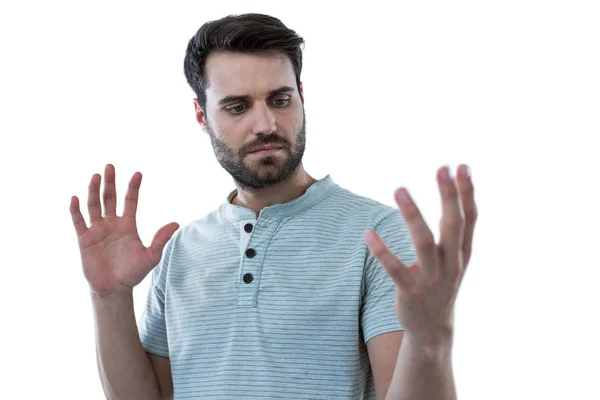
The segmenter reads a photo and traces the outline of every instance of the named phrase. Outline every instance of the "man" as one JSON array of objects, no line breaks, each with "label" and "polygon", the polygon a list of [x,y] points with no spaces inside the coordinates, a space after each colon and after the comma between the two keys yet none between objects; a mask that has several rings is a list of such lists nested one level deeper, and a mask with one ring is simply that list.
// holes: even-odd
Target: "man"
[{"label": "man", "polygon": [[[444,207],[440,245],[433,244],[433,235],[403,189],[396,192],[401,211],[355,194],[335,184],[329,175],[319,181],[308,174],[301,164],[305,146],[304,96],[300,76],[302,65],[301,38],[275,18],[257,13],[228,17],[203,25],[189,43],[184,62],[186,79],[198,97],[194,101],[197,122],[209,136],[218,162],[232,175],[236,187],[218,209],[180,230],[176,222],[159,229],[149,249],[141,245],[134,220],[142,174],[136,173],[130,181],[123,217],[116,216],[115,172],[113,165],[106,165],[104,194],[105,218],[101,214],[98,173],[91,178],[88,205],[92,226],[88,229],[79,210],[77,197],[72,197],[71,210],[81,249],[84,273],[90,285],[96,320],[98,365],[105,393],[111,399],[375,399],[452,399],[456,397],[450,361],[454,300],[470,255],[475,214],[472,185],[464,167],[459,170],[458,189],[444,167],[437,173]],[[133,311],[132,289],[152,270],[151,285],[138,331]]]}]

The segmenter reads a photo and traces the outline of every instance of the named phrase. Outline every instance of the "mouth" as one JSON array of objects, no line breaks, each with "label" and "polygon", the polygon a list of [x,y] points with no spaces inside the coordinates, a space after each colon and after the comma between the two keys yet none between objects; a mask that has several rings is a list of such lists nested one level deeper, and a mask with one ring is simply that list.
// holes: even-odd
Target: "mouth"
[{"label": "mouth", "polygon": [[283,148],[279,147],[271,147],[273,148],[261,149],[251,152],[248,154],[266,155],[273,154],[281,150]]}]

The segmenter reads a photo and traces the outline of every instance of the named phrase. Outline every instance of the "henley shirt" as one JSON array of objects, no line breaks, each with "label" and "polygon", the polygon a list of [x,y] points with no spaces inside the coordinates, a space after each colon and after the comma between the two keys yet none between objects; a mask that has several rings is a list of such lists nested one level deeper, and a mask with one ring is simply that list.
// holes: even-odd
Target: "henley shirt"
[{"label": "henley shirt", "polygon": [[170,358],[175,399],[290,399],[375,400],[374,384],[366,344],[371,338],[384,333],[404,330],[395,313],[395,284],[366,246],[363,233],[374,228],[393,253],[407,266],[416,260],[416,252],[405,221],[398,209],[356,194],[339,186],[328,175],[312,185],[299,197],[289,202],[264,208],[257,217],[255,211],[230,203],[237,190],[233,190],[216,210],[178,230],[166,244],[160,262],[151,272],[151,282],[144,310],[138,322],[140,339],[145,351]]}]

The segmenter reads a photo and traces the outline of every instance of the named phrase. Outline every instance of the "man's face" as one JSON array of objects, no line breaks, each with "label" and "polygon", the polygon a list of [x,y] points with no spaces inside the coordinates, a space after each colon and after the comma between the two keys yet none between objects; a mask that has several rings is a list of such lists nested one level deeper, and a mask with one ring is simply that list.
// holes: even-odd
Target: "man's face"
[{"label": "man's face", "polygon": [[[290,60],[282,54],[265,53],[256,55],[228,52],[213,52],[207,59],[205,69],[208,79],[206,110],[201,110],[196,100],[196,112],[198,121],[210,135],[212,145],[217,159],[223,168],[229,172],[239,185],[248,190],[264,188],[287,180],[297,169],[301,163],[305,147],[305,118],[302,98],[296,86],[295,76]],[[253,152],[257,149],[267,145],[280,147],[280,149],[267,152]]]}]

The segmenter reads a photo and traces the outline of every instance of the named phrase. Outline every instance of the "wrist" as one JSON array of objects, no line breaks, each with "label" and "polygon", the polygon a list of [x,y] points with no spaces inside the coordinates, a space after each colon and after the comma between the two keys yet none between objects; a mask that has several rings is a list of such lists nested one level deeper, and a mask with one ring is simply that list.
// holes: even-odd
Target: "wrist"
[{"label": "wrist", "polygon": [[119,301],[131,299],[133,298],[133,292],[132,288],[121,288],[108,291],[100,293],[95,291],[90,288],[90,294],[93,300],[102,301]]},{"label": "wrist", "polygon": [[447,356],[451,351],[453,340],[453,334],[451,330],[426,337],[417,337],[408,332],[405,332],[403,340],[402,346],[406,345],[417,349],[430,358],[438,358]]}]

